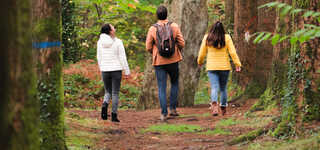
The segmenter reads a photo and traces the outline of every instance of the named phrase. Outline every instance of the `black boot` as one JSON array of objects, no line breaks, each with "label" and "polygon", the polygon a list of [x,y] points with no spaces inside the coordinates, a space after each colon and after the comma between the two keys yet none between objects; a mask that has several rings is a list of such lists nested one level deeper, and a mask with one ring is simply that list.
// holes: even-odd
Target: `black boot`
[{"label": "black boot", "polygon": [[220,106],[222,115],[225,115],[227,110],[226,111],[226,107],[222,106],[221,107]]},{"label": "black boot", "polygon": [[112,122],[120,122],[117,117],[117,113],[112,113]]},{"label": "black boot", "polygon": [[103,103],[102,106],[101,114],[101,118],[104,120],[107,120],[108,107],[108,103]]}]

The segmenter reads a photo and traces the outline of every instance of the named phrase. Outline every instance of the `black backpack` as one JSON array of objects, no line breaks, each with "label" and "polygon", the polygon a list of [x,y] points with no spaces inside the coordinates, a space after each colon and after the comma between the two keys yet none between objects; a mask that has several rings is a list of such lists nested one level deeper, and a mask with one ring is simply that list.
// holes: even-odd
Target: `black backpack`
[{"label": "black backpack", "polygon": [[171,23],[173,22],[168,22],[168,23],[163,26],[162,26],[158,24],[155,24],[152,26],[156,27],[157,31],[156,33],[157,39],[157,47],[160,55],[164,57],[169,58],[174,54],[175,50],[175,40],[173,36],[173,32],[171,28]]}]

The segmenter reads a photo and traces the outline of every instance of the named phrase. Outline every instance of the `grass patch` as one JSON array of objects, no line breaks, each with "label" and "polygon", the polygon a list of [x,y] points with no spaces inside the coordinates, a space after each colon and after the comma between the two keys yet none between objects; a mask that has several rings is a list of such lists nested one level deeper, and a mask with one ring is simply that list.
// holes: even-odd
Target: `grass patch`
[{"label": "grass patch", "polygon": [[219,128],[215,128],[214,130],[209,130],[205,132],[201,132],[200,134],[209,135],[230,135],[233,133],[231,132],[230,131]]},{"label": "grass patch", "polygon": [[238,124],[242,126],[242,127],[257,128],[261,128],[268,125],[272,120],[272,117],[253,117],[255,118],[251,118],[246,120],[238,120]]},{"label": "grass patch", "polygon": [[196,92],[195,97],[195,102],[193,102],[197,105],[198,104],[208,104],[210,100],[210,97],[208,93],[208,87],[204,87],[202,88],[198,91]]},{"label": "grass patch", "polygon": [[202,130],[203,130],[200,126],[196,125],[192,125],[182,124],[178,125],[170,124],[160,124],[156,125],[153,125],[146,129],[142,130],[142,133],[149,132],[154,132],[171,133],[189,133],[198,132]]},{"label": "grass patch", "polygon": [[200,74],[200,78],[198,88],[195,95],[195,99],[194,103],[197,105],[198,104],[208,104],[210,101],[210,96],[208,92],[210,87],[208,86],[209,82],[208,75],[207,77],[207,72],[204,70],[202,70]]},{"label": "grass patch", "polygon": [[274,142],[269,142],[271,141],[265,142],[265,141],[254,143],[249,145],[247,149],[250,150],[319,150],[320,148],[320,135],[318,134],[307,138],[302,138],[295,140],[278,141]]},{"label": "grass patch", "polygon": [[76,129],[68,131],[67,130],[66,137],[66,142],[68,149],[73,150],[84,150],[94,146],[94,142],[101,138],[104,135],[100,135],[93,133],[84,131],[80,131]]},{"label": "grass patch", "polygon": [[182,114],[178,117],[182,118],[195,117],[207,117],[211,116],[210,113],[206,113],[202,114]]},{"label": "grass patch", "polygon": [[216,125],[218,127],[224,127],[233,125],[238,124],[238,121],[233,119],[234,118],[227,118],[229,119],[224,119],[219,121]]}]

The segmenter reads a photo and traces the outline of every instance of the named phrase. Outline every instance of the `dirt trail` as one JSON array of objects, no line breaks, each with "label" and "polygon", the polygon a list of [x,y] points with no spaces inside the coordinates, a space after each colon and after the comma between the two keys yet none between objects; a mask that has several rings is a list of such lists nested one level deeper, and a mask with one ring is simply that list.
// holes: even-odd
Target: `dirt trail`
[{"label": "dirt trail", "polygon": [[[93,146],[89,146],[88,149],[100,149],[123,150],[168,150],[212,150],[216,149],[221,150],[225,149],[229,150],[238,148],[226,145],[225,142],[236,136],[247,132],[251,130],[250,128],[246,128],[235,125],[224,127],[221,128],[231,131],[231,135],[220,135],[214,134],[212,135],[198,134],[203,131],[189,133],[185,132],[172,133],[156,132],[142,132],[143,129],[146,129],[152,125],[164,124],[159,120],[160,113],[160,109],[153,110],[142,111],[128,110],[120,110],[119,115],[120,123],[114,123],[110,121],[110,116],[107,121],[105,121],[100,119],[100,111],[70,110],[66,112],[76,114],[83,118],[88,118],[97,121],[96,126],[92,125],[87,126],[82,124],[78,124],[67,119],[67,125],[72,129],[102,134],[100,137],[95,139]],[[224,116],[219,115],[214,117],[208,114],[208,105],[200,105],[190,108],[178,108],[178,112],[182,116],[168,119],[167,124],[172,125],[186,124],[189,125],[196,125],[201,126],[202,130],[213,130],[217,128],[216,125],[220,120],[231,118],[237,118],[242,117],[252,104],[254,100],[245,102],[247,103],[237,107],[233,107],[229,105],[227,114]]]}]

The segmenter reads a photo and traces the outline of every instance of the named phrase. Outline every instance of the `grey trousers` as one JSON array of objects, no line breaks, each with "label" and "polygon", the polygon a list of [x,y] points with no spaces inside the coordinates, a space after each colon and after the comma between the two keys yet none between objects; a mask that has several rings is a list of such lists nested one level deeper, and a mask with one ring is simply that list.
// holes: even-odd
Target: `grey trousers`
[{"label": "grey trousers", "polygon": [[108,105],[111,98],[112,100],[112,113],[117,113],[119,97],[120,86],[121,84],[122,75],[122,71],[112,71],[108,72],[102,72],[102,77],[104,84],[105,93],[104,98],[104,103],[108,103]]}]

